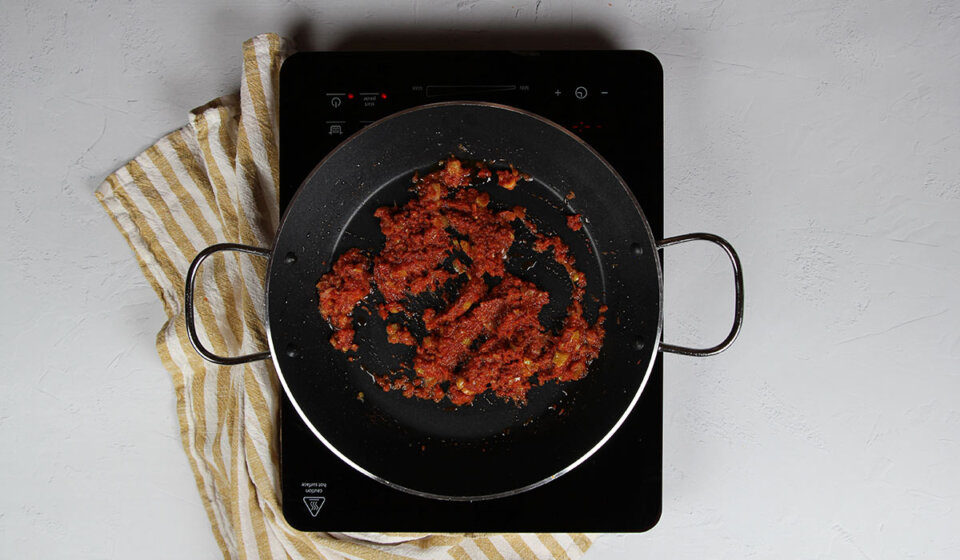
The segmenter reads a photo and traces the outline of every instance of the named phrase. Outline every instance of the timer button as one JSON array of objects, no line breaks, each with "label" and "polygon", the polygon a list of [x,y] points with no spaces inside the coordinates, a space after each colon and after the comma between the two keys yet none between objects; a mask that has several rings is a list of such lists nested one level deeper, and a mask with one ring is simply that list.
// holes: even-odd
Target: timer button
[{"label": "timer button", "polygon": [[586,87],[582,86],[578,86],[575,90],[574,93],[577,99],[585,99],[588,95],[588,91]]}]

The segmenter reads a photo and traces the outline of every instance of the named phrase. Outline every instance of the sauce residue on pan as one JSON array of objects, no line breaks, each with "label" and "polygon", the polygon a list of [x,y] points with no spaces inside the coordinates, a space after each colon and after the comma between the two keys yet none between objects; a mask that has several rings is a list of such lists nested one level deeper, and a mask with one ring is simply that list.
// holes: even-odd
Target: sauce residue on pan
[{"label": "sauce residue on pan", "polygon": [[[451,157],[440,170],[413,179],[415,197],[401,206],[382,207],[375,210],[386,245],[374,256],[357,249],[346,250],[317,284],[320,312],[335,330],[329,342],[340,352],[358,351],[354,341],[353,312],[376,288],[383,298],[376,311],[386,323],[387,341],[414,347],[416,353],[404,372],[376,376],[377,383],[384,391],[399,390],[404,396],[440,401],[445,397],[456,406],[466,404],[487,390],[522,405],[530,388],[553,380],[565,382],[582,378],[603,344],[605,306],[600,307],[597,319],[591,326],[584,317],[582,303],[586,286],[585,274],[577,270],[568,246],[558,237],[540,233],[521,207],[498,211],[490,208],[490,195],[473,187],[471,183],[495,181],[500,187],[513,190],[526,176],[513,168],[493,174],[483,163],[465,164]],[[528,229],[535,239],[532,249],[550,256],[565,269],[572,285],[571,300],[558,333],[546,330],[537,318],[550,299],[549,293],[505,270],[508,252],[515,238],[514,221]],[[402,324],[416,315],[410,299],[426,293],[437,295],[442,304],[425,309],[419,318],[425,328],[423,337],[416,337]]]}]

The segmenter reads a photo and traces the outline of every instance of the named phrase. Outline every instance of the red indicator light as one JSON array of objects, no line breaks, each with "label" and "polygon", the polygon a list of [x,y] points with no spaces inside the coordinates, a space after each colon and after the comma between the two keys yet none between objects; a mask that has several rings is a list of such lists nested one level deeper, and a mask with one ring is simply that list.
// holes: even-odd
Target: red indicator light
[{"label": "red indicator light", "polygon": [[387,99],[387,94],[385,93],[381,93],[380,95],[381,99]]},{"label": "red indicator light", "polygon": [[347,95],[348,99],[354,99],[354,97],[355,97],[353,93],[348,93]]}]

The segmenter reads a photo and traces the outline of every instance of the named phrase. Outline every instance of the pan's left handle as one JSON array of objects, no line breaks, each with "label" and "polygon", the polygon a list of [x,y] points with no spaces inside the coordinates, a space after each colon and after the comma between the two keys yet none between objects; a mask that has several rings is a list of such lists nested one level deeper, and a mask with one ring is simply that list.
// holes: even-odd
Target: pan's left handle
[{"label": "pan's left handle", "polygon": [[715,244],[721,247],[730,259],[734,274],[735,288],[735,309],[733,326],[725,339],[713,347],[700,349],[666,344],[661,344],[660,349],[665,352],[701,357],[715,355],[727,349],[737,337],[742,327],[744,310],[743,280],[741,263],[736,252],[729,242],[718,236],[707,233],[693,233],[664,239],[657,244],[660,249],[673,245],[696,240],[707,241]]},{"label": "pan's left handle", "polygon": [[221,365],[234,365],[271,358],[271,353],[267,351],[235,357],[225,357],[217,355],[203,346],[197,334],[194,316],[194,296],[196,275],[202,262],[212,254],[222,251],[235,251],[267,257],[271,254],[270,250],[246,245],[231,243],[222,243],[208,246],[198,254],[189,267],[186,279],[185,292],[185,318],[187,334],[194,349],[206,360]]}]

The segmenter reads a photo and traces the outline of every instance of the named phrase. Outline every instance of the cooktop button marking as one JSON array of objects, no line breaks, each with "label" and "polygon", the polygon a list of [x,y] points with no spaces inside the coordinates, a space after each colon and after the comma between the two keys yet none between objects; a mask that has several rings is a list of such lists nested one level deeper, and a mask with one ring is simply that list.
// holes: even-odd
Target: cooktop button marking
[{"label": "cooktop button marking", "polygon": [[575,90],[575,96],[579,99],[584,99],[588,96],[588,91],[586,87],[582,86],[578,86]]},{"label": "cooktop button marking", "polygon": [[333,108],[337,108],[341,106],[342,102],[341,98],[339,97],[332,97],[331,100],[331,104]]},{"label": "cooktop button marking", "polygon": [[554,93],[555,96],[560,96],[562,92],[560,91],[562,90],[557,89]]}]

